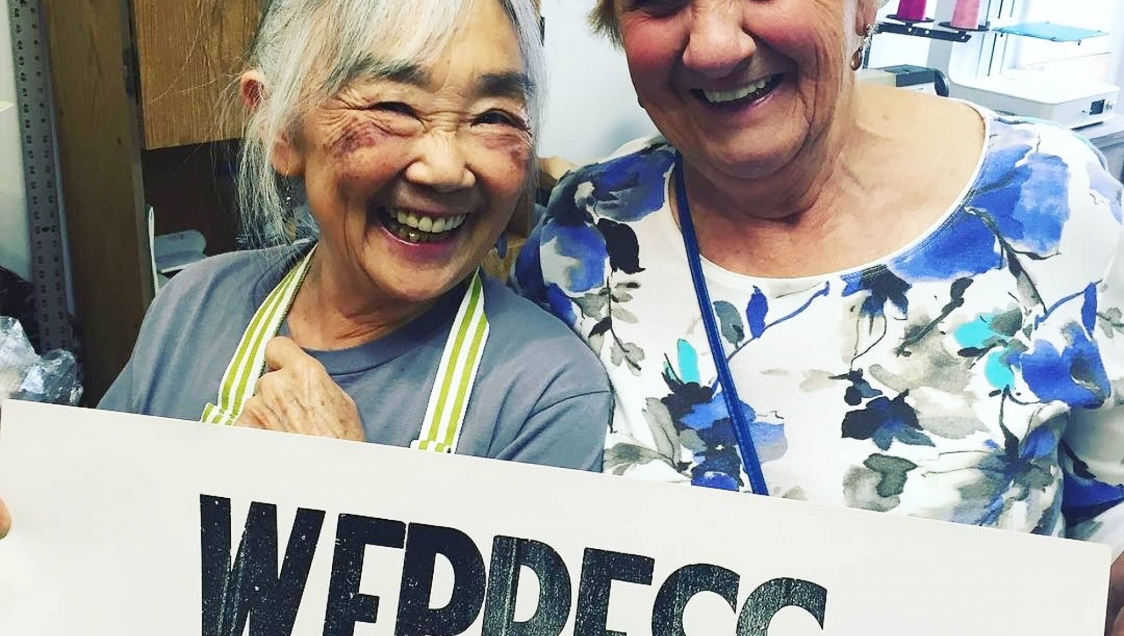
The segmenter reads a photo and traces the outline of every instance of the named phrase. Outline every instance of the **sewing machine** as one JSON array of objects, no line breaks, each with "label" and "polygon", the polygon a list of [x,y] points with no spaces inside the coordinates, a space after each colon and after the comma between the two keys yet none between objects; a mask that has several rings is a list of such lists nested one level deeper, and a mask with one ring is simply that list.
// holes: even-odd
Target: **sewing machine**
[{"label": "sewing machine", "polygon": [[1002,61],[994,72],[996,43],[998,38],[1031,37],[1061,42],[1078,42],[1083,39],[1102,36],[1106,33],[1045,23],[1029,24],[983,25],[977,30],[955,29],[949,25],[956,0],[937,0],[934,25],[918,23],[892,24],[889,32],[933,38],[927,65],[947,76],[949,96],[977,103],[1000,112],[1054,121],[1074,129],[1110,120],[1114,117],[1120,93],[1119,87],[1102,82],[1056,73],[1009,69],[1003,70]]}]

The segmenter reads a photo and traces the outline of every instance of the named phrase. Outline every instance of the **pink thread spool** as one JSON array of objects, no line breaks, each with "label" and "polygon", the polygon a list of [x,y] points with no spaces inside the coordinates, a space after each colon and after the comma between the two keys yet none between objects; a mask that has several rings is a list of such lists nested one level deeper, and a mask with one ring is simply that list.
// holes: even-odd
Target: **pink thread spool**
[{"label": "pink thread spool", "polygon": [[978,29],[980,25],[979,21],[980,7],[980,0],[957,0],[954,10],[953,16],[950,23],[952,27],[964,29]]},{"label": "pink thread spool", "polygon": [[927,0],[899,0],[898,10],[893,16],[899,20],[919,22],[924,20],[926,16],[927,6]]}]

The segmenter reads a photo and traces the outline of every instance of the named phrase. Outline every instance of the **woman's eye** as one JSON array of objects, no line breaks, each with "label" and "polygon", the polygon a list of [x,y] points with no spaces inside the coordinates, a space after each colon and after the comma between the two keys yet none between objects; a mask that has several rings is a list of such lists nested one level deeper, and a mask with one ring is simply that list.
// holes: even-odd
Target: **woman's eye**
[{"label": "woman's eye", "polygon": [[474,120],[474,124],[491,125],[503,125],[523,129],[527,128],[525,122],[520,118],[511,114],[496,110],[491,110],[480,115]]},{"label": "woman's eye", "polygon": [[656,17],[662,17],[672,15],[689,3],[689,0],[631,0],[630,8],[636,11],[640,11]]},{"label": "woman's eye", "polygon": [[401,102],[379,102],[373,105],[368,109],[378,111],[394,113],[415,117],[416,114],[413,108],[406,104]]}]

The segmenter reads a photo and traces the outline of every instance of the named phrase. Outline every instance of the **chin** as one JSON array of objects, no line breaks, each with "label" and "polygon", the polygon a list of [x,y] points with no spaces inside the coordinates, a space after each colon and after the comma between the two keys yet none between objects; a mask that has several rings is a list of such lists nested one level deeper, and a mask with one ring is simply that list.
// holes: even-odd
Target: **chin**
[{"label": "chin", "polygon": [[411,304],[417,304],[431,302],[441,297],[458,284],[465,277],[452,274],[425,273],[412,275],[406,274],[395,279],[379,285],[387,296],[402,303]]}]

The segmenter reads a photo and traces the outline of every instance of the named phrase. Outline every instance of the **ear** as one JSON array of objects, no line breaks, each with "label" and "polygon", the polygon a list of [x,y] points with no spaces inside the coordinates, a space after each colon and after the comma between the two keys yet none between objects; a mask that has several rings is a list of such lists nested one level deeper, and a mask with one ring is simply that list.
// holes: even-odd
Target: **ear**
[{"label": "ear", "polygon": [[240,77],[239,82],[239,93],[241,100],[248,110],[253,111],[258,109],[265,95],[266,87],[265,76],[258,70],[245,71]]},{"label": "ear", "polygon": [[[303,159],[303,154],[294,142],[290,132],[286,132],[283,137],[275,141],[273,147],[271,155],[271,162],[275,170],[283,176],[291,178],[301,176],[304,170]],[[243,73],[239,80],[239,91],[241,100],[250,111],[254,111],[260,108],[267,94],[266,78],[259,70],[251,70]]]}]

